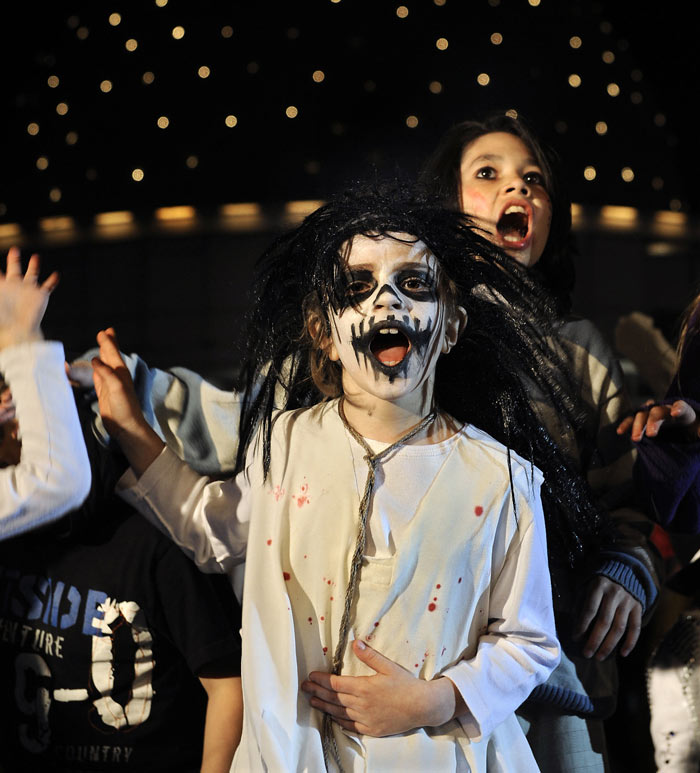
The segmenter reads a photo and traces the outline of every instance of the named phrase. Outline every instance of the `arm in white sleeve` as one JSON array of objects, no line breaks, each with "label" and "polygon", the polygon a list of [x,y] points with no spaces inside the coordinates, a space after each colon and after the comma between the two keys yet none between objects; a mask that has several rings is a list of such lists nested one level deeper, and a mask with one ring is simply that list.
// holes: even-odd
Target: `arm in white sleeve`
[{"label": "arm in white sleeve", "polygon": [[213,481],[197,473],[181,460],[167,446],[138,480],[130,469],[123,475],[117,486],[117,493],[168,536],[203,570],[210,573],[225,572],[244,560],[249,524],[249,499],[250,485],[245,472],[223,481]]},{"label": "arm in white sleeve", "polygon": [[80,506],[89,492],[91,481],[90,467],[73,395],[65,373],[63,345],[56,342],[37,341],[9,347],[0,351],[0,369],[12,392],[22,443],[20,463],[0,470],[0,538],[4,539],[47,523]]},{"label": "arm in white sleeve", "polygon": [[237,433],[242,399],[238,393],[217,388],[198,374],[186,368],[176,367],[166,370],[149,367],[145,361],[136,354],[122,355],[134,381],[134,386],[146,420],[168,446],[182,459],[201,474],[210,475],[228,474],[234,470],[237,450]]},{"label": "arm in white sleeve", "polygon": [[[441,674],[450,678],[462,695],[469,712],[459,718],[468,736],[476,741],[487,736],[528,697],[533,688],[547,679],[560,660],[560,651],[554,624],[551,584],[548,567],[545,527],[538,485],[526,493],[518,489],[515,475],[518,529],[509,546],[500,572],[493,582],[489,604],[489,625],[487,631],[480,637],[476,657],[461,661]],[[510,510],[507,517],[514,519],[510,493],[504,506]]]}]

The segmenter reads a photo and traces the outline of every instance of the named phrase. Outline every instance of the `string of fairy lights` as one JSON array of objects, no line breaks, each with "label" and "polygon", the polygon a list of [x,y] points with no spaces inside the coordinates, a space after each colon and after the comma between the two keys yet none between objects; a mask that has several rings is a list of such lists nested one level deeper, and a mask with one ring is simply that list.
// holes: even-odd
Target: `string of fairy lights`
[{"label": "string of fairy lights", "polygon": [[16,239],[25,231],[67,232],[74,228],[125,229],[148,217],[168,224],[193,222],[203,214],[253,228],[271,205],[291,217],[305,213],[346,179],[379,170],[415,172],[443,131],[453,123],[488,108],[521,111],[560,150],[580,214],[587,205],[608,206],[607,215],[621,226],[634,222],[639,211],[658,212],[656,220],[670,228],[682,226],[687,208],[676,170],[673,129],[659,95],[635,55],[634,45],[596,3],[581,0],[563,5],[549,0],[413,0],[404,4],[382,0],[313,0],[275,5],[176,0],[145,0],[141,3],[92,1],[56,4],[34,20],[11,82],[4,85],[15,108],[3,129],[5,147],[11,149],[0,184],[0,241]]}]

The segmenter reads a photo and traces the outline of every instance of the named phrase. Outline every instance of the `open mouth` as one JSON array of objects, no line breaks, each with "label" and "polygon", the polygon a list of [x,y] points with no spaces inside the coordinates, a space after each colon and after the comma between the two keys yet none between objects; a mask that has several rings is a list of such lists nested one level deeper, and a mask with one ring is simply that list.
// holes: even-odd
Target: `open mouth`
[{"label": "open mouth", "polygon": [[382,364],[389,367],[395,366],[401,363],[407,355],[411,348],[411,343],[405,334],[397,328],[393,327],[383,327],[376,331],[370,342],[369,349],[373,356]]},{"label": "open mouth", "polygon": [[505,243],[519,243],[526,239],[529,229],[529,213],[523,206],[517,205],[510,205],[506,209],[497,223],[497,229],[499,234]]}]

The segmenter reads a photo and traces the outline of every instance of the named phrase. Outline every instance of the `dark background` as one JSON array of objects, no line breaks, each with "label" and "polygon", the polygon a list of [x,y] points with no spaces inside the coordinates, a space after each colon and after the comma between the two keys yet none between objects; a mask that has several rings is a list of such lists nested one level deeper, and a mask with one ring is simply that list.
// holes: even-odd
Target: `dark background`
[{"label": "dark background", "polygon": [[[680,4],[633,4],[627,2],[484,0],[405,0],[406,18],[396,15],[401,3],[370,0],[282,2],[109,2],[26,3],[4,12],[0,184],[0,246],[18,242],[27,252],[40,250],[47,268],[61,269],[63,280],[46,317],[46,329],[76,351],[91,345],[96,328],[114,323],[126,348],[140,351],[158,364],[186,364],[224,383],[235,361],[235,347],[252,261],[271,237],[287,224],[282,215],[287,200],[323,199],[354,178],[397,173],[413,176],[446,127],[490,109],[517,109],[561,154],[573,200],[583,208],[576,227],[579,250],[576,307],[611,336],[618,315],[637,308],[652,313],[669,337],[675,336],[675,320],[699,283],[694,260],[700,195],[694,121],[690,118],[697,73],[693,25]],[[194,205],[198,219],[164,231],[153,219],[156,208],[171,205]],[[219,205],[255,201],[263,214],[253,221],[221,225]],[[601,223],[601,206],[628,205],[639,211],[635,227],[622,229]],[[128,209],[135,216],[129,232],[95,230],[95,214]],[[659,210],[685,213],[687,223],[669,233],[658,232],[653,219]],[[43,217],[71,215],[73,228],[47,234],[38,224]],[[583,179],[588,165],[596,167],[595,181]],[[631,183],[620,177],[624,167],[634,170]],[[178,41],[170,33],[179,24],[186,32]],[[568,85],[571,73],[582,79],[579,88]],[[481,72],[490,75],[487,87],[476,82]],[[145,172],[141,182],[131,179],[135,167]],[[295,119],[284,114],[290,104],[298,107]],[[159,116],[169,117],[167,129],[157,127]],[[227,115],[236,115],[236,127],[225,126]],[[203,64],[211,69],[207,79],[197,74]],[[323,70],[323,82],[313,82],[314,70]],[[607,123],[606,134],[595,133],[599,121]],[[448,39],[446,50],[436,48],[438,38]],[[611,83],[620,88],[617,97],[607,93]],[[99,86],[106,79],[113,85],[107,94]],[[138,44],[132,52],[124,46],[131,38]],[[20,232],[1,231],[13,223]]]},{"label": "dark background", "polygon": [[[678,316],[700,285],[696,246],[700,235],[700,166],[697,149],[697,32],[684,4],[542,0],[534,7],[525,0],[339,0],[298,0],[294,2],[130,1],[26,2],[0,11],[0,248],[19,243],[25,254],[40,251],[46,270],[59,269],[63,277],[45,319],[45,333],[63,340],[70,354],[92,347],[96,330],[114,324],[124,349],[141,353],[154,365],[189,365],[223,386],[230,384],[253,262],[265,245],[291,221],[284,208],[288,201],[322,200],[350,180],[388,174],[414,175],[443,132],[454,123],[492,109],[519,111],[560,153],[573,200],[579,207],[574,227],[579,249],[575,310],[593,319],[612,341],[617,317],[636,309],[649,313],[673,343]],[[653,770],[645,724],[643,669],[648,640],[627,667],[620,711],[611,726],[617,770]],[[155,219],[158,207],[194,206],[196,218],[166,227]],[[95,215],[124,209],[132,213],[133,222],[123,230],[95,228]],[[241,202],[258,204],[259,215],[221,220],[219,206]],[[607,205],[634,207],[637,219],[629,227],[601,217]],[[43,218],[72,217],[71,227],[47,232]],[[658,225],[658,212],[682,215],[680,224],[665,228]],[[595,180],[583,178],[587,166],[596,167]],[[180,40],[171,35],[178,24],[186,31]],[[573,73],[582,79],[578,88],[568,84]],[[197,75],[202,65],[211,68],[207,79]],[[158,117],[168,116],[168,128],[158,128]],[[622,180],[624,168],[632,169],[633,181]],[[131,179],[135,168],[143,170],[143,181]],[[294,119],[284,113],[291,104],[298,109]],[[438,38],[448,39],[446,50],[436,48]],[[488,86],[477,83],[482,73],[489,74]],[[595,132],[600,121],[608,124],[605,134]]]}]

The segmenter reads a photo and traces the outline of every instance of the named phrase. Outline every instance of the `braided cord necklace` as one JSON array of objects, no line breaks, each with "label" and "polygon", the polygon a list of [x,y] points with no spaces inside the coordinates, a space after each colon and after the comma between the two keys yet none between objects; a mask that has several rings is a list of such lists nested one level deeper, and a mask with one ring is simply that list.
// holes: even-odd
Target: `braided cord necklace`
[{"label": "braided cord necklace", "polygon": [[[374,489],[377,465],[397,447],[404,444],[432,424],[438,415],[435,408],[414,427],[389,446],[378,453],[374,453],[365,440],[349,423],[345,415],[343,406],[345,397],[341,397],[338,406],[338,412],[346,430],[365,452],[364,459],[368,466],[368,472],[364,492],[359,505],[359,522],[357,539],[352,559],[348,584],[346,589],[343,613],[340,626],[338,642],[332,661],[332,674],[338,675],[342,669],[344,652],[346,647],[350,624],[350,617],[367,540],[367,523],[372,494]],[[329,771],[329,761],[331,757],[342,772],[337,745],[333,732],[331,716],[327,713],[323,715],[322,739],[325,767]]]}]

